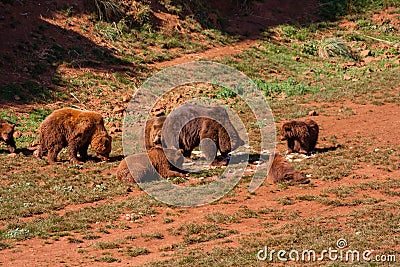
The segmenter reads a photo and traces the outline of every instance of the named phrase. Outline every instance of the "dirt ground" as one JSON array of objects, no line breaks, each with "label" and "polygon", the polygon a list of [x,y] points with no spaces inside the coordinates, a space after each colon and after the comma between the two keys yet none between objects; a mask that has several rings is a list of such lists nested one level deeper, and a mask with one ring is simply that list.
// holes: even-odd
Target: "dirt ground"
[{"label": "dirt ground", "polygon": [[[177,228],[186,222],[194,222],[199,223],[206,222],[204,216],[217,211],[227,211],[233,213],[247,207],[256,210],[267,207],[274,207],[287,213],[296,212],[303,218],[313,218],[320,215],[346,215],[353,210],[359,209],[357,206],[329,206],[314,202],[311,206],[307,201],[297,202],[292,205],[285,205],[277,203],[276,199],[283,198],[287,196],[293,197],[305,195],[320,195],[326,188],[342,186],[352,186],[358,183],[372,181],[385,181],[399,178],[399,169],[389,172],[383,170],[377,166],[365,164],[362,168],[352,170],[353,174],[368,177],[361,180],[356,180],[349,176],[337,181],[325,181],[311,178],[312,186],[291,186],[283,191],[277,185],[271,184],[267,181],[252,195],[246,189],[246,183],[241,183],[236,190],[235,200],[228,203],[219,202],[215,204],[189,208],[183,208],[155,207],[157,214],[153,216],[145,216],[137,221],[127,220],[128,211],[120,215],[118,222],[127,223],[131,228],[127,230],[118,228],[108,229],[109,233],[95,233],[100,237],[95,240],[86,240],[82,243],[72,243],[68,236],[61,237],[56,241],[34,238],[18,242],[13,249],[0,250],[0,266],[138,266],[154,261],[166,260],[174,256],[174,252],[165,248],[182,242],[183,238],[172,234],[170,228]],[[323,106],[323,112],[317,116],[310,117],[320,125],[320,136],[317,148],[329,148],[334,144],[325,138],[336,136],[336,144],[347,145],[349,140],[356,140],[364,137],[370,141],[364,148],[372,153],[377,149],[389,146],[398,146],[400,138],[400,109],[398,103],[387,103],[383,105],[365,104],[355,104],[349,100],[343,103],[314,103],[304,104],[315,107]],[[257,45],[257,39],[248,38],[233,46],[212,48],[204,52],[189,54],[171,60],[151,65],[159,69],[178,64],[203,59],[216,59],[229,55],[238,54],[245,49]],[[120,262],[93,262],[93,259],[104,255],[104,251],[95,249],[92,245],[99,242],[113,242],[124,239],[128,234],[139,237],[132,240],[126,241],[125,245],[136,247],[146,247],[151,253],[134,257],[119,255]],[[259,225],[266,222],[265,218],[244,218],[241,223],[229,223],[225,225],[228,229],[237,231],[230,237],[231,242],[222,245],[229,247],[236,248],[240,246],[238,239],[247,236],[255,231]],[[146,194],[135,187],[128,196],[116,197],[81,205],[70,205],[56,212],[62,214],[68,211],[75,210],[110,202],[121,201],[129,197]],[[251,21],[248,17],[246,21],[242,18],[234,22],[231,27],[240,28],[244,22],[249,31],[253,31],[263,22]],[[190,248],[198,248],[206,252],[217,246],[221,246],[220,240],[216,240],[197,244],[190,244]],[[367,193],[377,199],[383,198],[396,200],[397,196],[387,196],[378,191]],[[173,222],[166,224],[163,220],[169,212],[176,213],[178,209],[180,215],[175,217]],[[163,234],[163,239],[147,239],[143,237],[156,231]],[[354,112],[351,116],[343,116],[343,105]],[[274,223],[270,230],[279,228],[284,223],[271,219]],[[278,141],[277,148],[281,153],[285,153],[285,144]],[[104,227],[104,223],[97,223],[92,225],[93,230]],[[337,221],[344,231],[351,231],[343,222]],[[272,18],[273,23],[280,23],[279,18]],[[73,238],[83,239],[78,232]],[[278,129],[283,124],[283,120],[276,125]],[[10,109],[18,109],[23,107],[9,106]],[[400,91],[400,87],[396,87],[394,94]],[[29,221],[34,217],[23,218]],[[258,16],[257,12],[253,14],[253,18]],[[314,3],[309,1],[308,6]],[[28,105],[23,108],[30,109]]]},{"label": "dirt ground", "polygon": [[[128,233],[138,236],[151,233],[155,230],[164,234],[164,238],[160,240],[153,240],[137,239],[131,242],[136,246],[148,248],[152,253],[136,257],[123,259],[121,263],[96,263],[96,266],[113,266],[130,265],[135,266],[170,257],[169,253],[161,250],[167,246],[179,243],[181,238],[168,233],[167,229],[180,226],[183,222],[193,221],[202,222],[205,214],[225,210],[233,212],[244,206],[252,207],[253,210],[267,206],[277,207],[276,199],[287,196],[296,197],[304,194],[317,195],[325,189],[331,187],[354,185],[355,180],[350,177],[337,181],[323,181],[316,179],[312,179],[313,187],[291,187],[283,192],[275,185],[267,184],[258,189],[255,194],[248,198],[249,193],[243,186],[239,189],[236,203],[226,204],[216,204],[190,208],[182,208],[183,212],[170,224],[163,223],[162,219],[170,209],[161,208],[157,209],[158,215],[141,219],[141,224],[129,221],[133,228]],[[329,103],[329,107],[322,115],[311,117],[321,126],[320,139],[327,136],[336,135],[338,144],[345,144],[347,139],[355,139],[360,136],[371,138],[372,142],[366,149],[373,153],[374,149],[384,146],[397,145],[400,138],[400,130],[393,125],[400,125],[400,109],[397,104],[386,104],[381,106],[368,104],[364,105],[357,105],[348,101],[345,106],[351,108],[355,114],[347,118],[343,118],[339,111],[343,105]],[[83,257],[78,249],[88,249],[92,256],[97,254],[101,255],[101,251],[92,250],[92,242],[88,241],[83,244],[72,244],[67,237],[61,237],[59,241],[47,244],[41,239],[36,238],[21,242],[13,249],[0,252],[2,266],[61,266],[65,264],[55,262],[64,262],[70,266],[93,266],[92,260]],[[305,218],[311,218],[320,214],[344,215],[358,207],[329,207],[316,203],[309,205],[305,202],[283,207],[286,212],[295,211]],[[390,178],[394,179],[398,178],[399,172],[395,171],[389,173],[381,170],[374,166],[365,165],[362,169],[357,170],[357,174],[369,176],[363,183],[369,180],[378,181],[384,181]],[[252,232],[261,223],[266,221],[255,218],[250,218],[239,224],[235,223],[229,224],[229,229],[237,230],[238,234],[233,235],[230,239],[235,240]],[[110,234],[99,234],[103,243],[123,239],[127,234],[126,230],[116,229],[110,229]],[[203,251],[211,250],[215,245],[213,241],[199,245]],[[75,205],[66,208],[62,213],[68,210],[78,210],[84,206]],[[317,147],[330,147],[329,143],[320,141]],[[277,148],[281,152],[285,151],[285,145],[280,143]],[[372,197],[381,198],[389,198],[376,192]],[[226,245],[234,248],[239,245],[234,241]],[[145,194],[135,189],[130,195]],[[126,221],[125,214],[121,214],[120,222]],[[121,199],[108,199],[113,202]],[[102,225],[93,225],[94,228],[98,228]],[[96,205],[102,202],[89,205]]]}]

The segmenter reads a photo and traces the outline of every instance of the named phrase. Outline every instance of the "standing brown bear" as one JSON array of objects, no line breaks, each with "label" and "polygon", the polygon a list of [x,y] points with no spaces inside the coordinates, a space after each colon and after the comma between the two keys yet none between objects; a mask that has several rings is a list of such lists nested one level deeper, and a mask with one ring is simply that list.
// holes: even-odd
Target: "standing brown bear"
[{"label": "standing brown bear", "polygon": [[[229,118],[227,111],[224,108],[216,106],[206,106],[190,104],[186,104],[179,107],[169,114],[165,121],[162,133],[162,143],[163,147],[174,148],[179,148],[185,157],[189,158],[193,149],[202,144],[202,151],[208,160],[215,159],[211,165],[228,165],[227,157],[229,153],[240,146],[244,145],[244,141],[240,137]],[[217,149],[221,154],[221,160],[216,157]]]},{"label": "standing brown bear", "polygon": [[15,153],[16,147],[15,142],[13,137],[14,129],[15,125],[8,123],[4,120],[5,119],[0,118],[0,131],[1,139],[5,142],[8,147],[8,148],[11,153]]},{"label": "standing brown bear", "polygon": [[166,116],[162,116],[158,117],[147,120],[145,128],[145,144],[146,150],[150,150],[149,149],[158,145],[161,145],[161,135],[164,122],[165,122]]},{"label": "standing brown bear", "polygon": [[182,166],[184,159],[182,155],[178,150],[158,147],[154,147],[147,151],[147,155],[144,153],[130,155],[123,159],[117,169],[116,176],[119,181],[126,183],[135,183],[135,181],[143,182],[147,181],[156,180],[158,177],[157,172],[162,177],[166,178],[169,177],[183,177],[186,175],[179,170]]},{"label": "standing brown bear", "polygon": [[[57,156],[63,147],[67,147],[71,161],[75,163],[81,163],[80,160],[85,161],[87,157],[87,151],[89,144],[96,152],[99,157],[103,160],[108,160],[112,141],[105,128],[103,118],[99,113],[90,111],[85,111],[69,108],[63,108],[53,112],[41,123],[40,130],[40,148],[34,152],[34,155],[40,158],[47,152],[47,156],[49,163],[53,163],[57,160]],[[78,161],[77,152],[81,157]]]},{"label": "standing brown bear", "polygon": [[299,121],[295,120],[284,123],[281,130],[281,141],[287,140],[288,153],[299,152],[297,153],[309,154],[314,151],[317,141],[319,132],[319,128],[318,124],[314,121],[310,119],[306,119],[305,121]]},{"label": "standing brown bear", "polygon": [[303,184],[308,183],[310,182],[308,178],[304,177],[300,172],[295,169],[288,163],[284,157],[277,153],[274,155],[274,159],[268,174],[268,179],[274,183],[276,183],[286,181],[292,181],[296,183],[300,183]]}]

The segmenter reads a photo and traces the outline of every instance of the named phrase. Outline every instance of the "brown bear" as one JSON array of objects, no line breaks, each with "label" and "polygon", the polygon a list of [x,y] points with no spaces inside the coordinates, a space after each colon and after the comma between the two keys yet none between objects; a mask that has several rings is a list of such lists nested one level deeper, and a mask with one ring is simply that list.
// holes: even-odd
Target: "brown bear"
[{"label": "brown bear", "polygon": [[8,148],[8,149],[11,153],[15,153],[16,149],[14,138],[13,139],[14,129],[15,125],[8,123],[4,120],[5,119],[0,118],[0,132],[1,138],[6,144]]},{"label": "brown bear", "polygon": [[[229,118],[227,111],[221,107],[195,105],[191,104],[186,104],[179,107],[169,114],[165,121],[162,133],[162,141],[163,147],[174,148],[180,148],[184,156],[189,158],[193,149],[197,147],[200,143],[204,143],[202,150],[208,160],[215,159],[211,165],[228,165],[227,157],[229,153],[240,146],[244,145],[244,141],[240,137]],[[217,149],[221,154],[221,160],[216,158]]]},{"label": "brown bear", "polygon": [[274,183],[276,183],[286,181],[292,181],[296,183],[300,183],[303,184],[308,183],[310,182],[308,178],[304,177],[300,172],[295,169],[288,163],[284,157],[277,153],[274,155],[274,159],[268,174],[268,179]]},{"label": "brown bear", "polygon": [[281,130],[281,141],[287,140],[288,153],[299,152],[297,153],[309,154],[314,151],[317,141],[319,132],[319,128],[318,124],[314,121],[310,119],[306,119],[305,121],[299,121],[295,120],[284,123]]},{"label": "brown bear", "polygon": [[[205,158],[209,161],[213,160],[212,165],[216,166],[227,165],[228,161],[226,159],[232,147],[228,133],[223,126],[213,119],[200,117],[202,118],[196,118],[185,124],[179,134],[179,146],[185,158],[190,158],[193,149],[202,143],[201,149],[204,154]],[[221,159],[216,158],[216,153],[218,149],[221,154]]]},{"label": "brown bear", "polygon": [[[147,151],[147,155],[144,153],[130,155],[123,159],[117,169],[116,176],[119,181],[126,183],[135,183],[135,181],[144,182],[153,180],[157,180],[158,177],[157,172],[162,177],[166,178],[169,177],[183,177],[186,175],[178,168],[181,168],[184,160],[179,150],[158,147],[154,147]],[[131,168],[129,170],[128,163]]]},{"label": "brown bear", "polygon": [[[71,108],[63,108],[53,112],[40,125],[40,148],[34,152],[34,155],[40,158],[47,152],[47,156],[49,163],[53,163],[57,160],[57,156],[63,147],[67,147],[71,161],[75,163],[81,163],[80,160],[85,161],[87,157],[87,151],[89,143],[101,159],[107,161],[111,150],[111,144],[112,140],[105,129],[103,117],[99,113],[91,111],[84,111]],[[76,153],[79,153],[80,159],[79,161]]]},{"label": "brown bear", "polygon": [[150,150],[149,149],[158,145],[161,145],[161,138],[162,128],[166,118],[166,116],[162,116],[150,119],[146,122],[145,131],[145,144],[146,150]]}]

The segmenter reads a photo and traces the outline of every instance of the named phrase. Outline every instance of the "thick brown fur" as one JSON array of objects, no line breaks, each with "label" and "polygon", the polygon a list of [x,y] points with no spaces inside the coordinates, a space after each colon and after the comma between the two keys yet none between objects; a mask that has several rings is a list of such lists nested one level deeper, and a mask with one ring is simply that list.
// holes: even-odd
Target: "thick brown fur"
[{"label": "thick brown fur", "polygon": [[226,160],[218,161],[216,155],[217,150],[219,150],[221,154],[221,158],[224,159],[228,156],[228,153],[232,151],[231,142],[228,134],[221,124],[214,120],[209,118],[199,117],[201,118],[196,118],[190,121],[184,126],[179,134],[179,144],[181,149],[184,156],[185,157],[189,158],[194,148],[198,147],[202,140],[209,139],[214,143],[215,147],[207,141],[204,146],[203,144],[202,151],[208,161],[214,159],[212,165],[225,165],[229,163]]},{"label": "thick brown fur", "polygon": [[271,182],[276,183],[287,181],[292,181],[296,183],[300,183],[302,184],[309,183],[309,179],[305,177],[298,171],[291,166],[284,157],[277,153],[274,155],[274,159],[271,167],[268,174],[268,178]]},{"label": "thick brown fur", "polygon": [[[143,153],[131,155],[122,160],[117,169],[116,175],[118,180],[125,183],[135,183],[135,181],[145,182],[145,181],[157,180],[157,172],[162,177],[166,178],[169,177],[183,177],[186,175],[178,169],[182,167],[184,159],[178,150],[158,147],[154,147],[147,151],[147,155]],[[171,164],[168,160],[169,159],[173,164]],[[132,177],[135,176],[136,180]],[[128,167],[129,163],[130,169]]]},{"label": "thick brown fur", "polygon": [[304,121],[299,121],[295,120],[284,123],[281,130],[281,140],[287,140],[288,153],[298,152],[299,153],[308,154],[314,151],[317,141],[319,132],[319,128],[317,123],[309,118]]},{"label": "thick brown fur", "polygon": [[[202,144],[202,151],[208,160],[213,160],[212,165],[228,165],[227,157],[228,153],[234,150],[240,146],[244,145],[244,141],[240,137],[229,118],[227,111],[223,107],[205,106],[190,104],[186,104],[179,107],[169,114],[164,124],[163,128],[162,145],[169,148],[180,148],[184,156],[189,158],[193,149],[200,145],[200,141]],[[219,149],[222,161],[216,158],[216,154]]]},{"label": "thick brown fur", "polygon": [[[40,158],[47,152],[47,156],[49,163],[53,163],[57,160],[57,156],[63,147],[67,147],[71,161],[79,164],[81,159],[83,162],[87,157],[87,151],[89,144],[96,152],[98,157],[104,160],[108,160],[112,141],[105,128],[103,118],[100,113],[89,111],[85,111],[69,108],[63,108],[53,112],[41,123],[40,130],[40,148],[33,153]],[[76,157],[79,152],[80,160]]]},{"label": "thick brown fur", "polygon": [[146,150],[150,150],[149,149],[158,145],[161,145],[161,138],[162,128],[166,118],[166,116],[162,116],[150,119],[146,122],[145,131],[145,144]]},{"label": "thick brown fur", "polygon": [[16,147],[15,142],[13,137],[14,131],[14,125],[6,122],[4,119],[0,118],[0,140],[3,140],[6,144],[8,148],[11,153],[15,153],[16,149]]}]

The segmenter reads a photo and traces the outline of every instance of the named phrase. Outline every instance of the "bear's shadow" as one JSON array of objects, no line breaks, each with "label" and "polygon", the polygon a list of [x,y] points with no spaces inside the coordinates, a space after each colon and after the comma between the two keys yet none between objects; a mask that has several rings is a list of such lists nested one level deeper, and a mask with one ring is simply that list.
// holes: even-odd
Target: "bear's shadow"
[{"label": "bear's shadow", "polygon": [[[19,154],[21,153],[25,156],[29,156],[33,155],[34,150],[30,150],[26,148],[18,148],[15,150],[15,154]],[[0,149],[0,154],[11,154],[8,149]]]},{"label": "bear's shadow", "polygon": [[342,147],[342,145],[340,144],[337,145],[328,147],[320,148],[316,148],[314,149],[314,153],[324,153],[337,150],[337,149],[341,149]]}]

